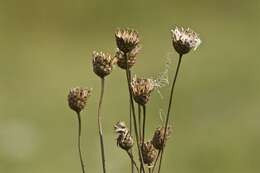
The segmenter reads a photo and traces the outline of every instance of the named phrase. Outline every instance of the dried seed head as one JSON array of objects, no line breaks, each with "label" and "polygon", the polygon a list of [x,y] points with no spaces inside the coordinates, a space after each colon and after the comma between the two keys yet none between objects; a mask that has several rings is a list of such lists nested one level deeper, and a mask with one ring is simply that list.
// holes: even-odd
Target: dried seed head
[{"label": "dried seed head", "polygon": [[115,56],[116,56],[117,60],[117,64],[120,68],[125,69],[127,69],[128,66],[129,70],[136,62],[136,57],[141,48],[140,46],[136,46],[134,49],[127,53],[126,54],[126,55],[128,59],[127,63],[129,64],[126,64],[126,60],[123,52],[118,49]]},{"label": "dried seed head", "polygon": [[121,121],[117,123],[114,126],[115,131],[118,135],[117,140],[117,145],[118,145],[123,149],[127,151],[133,147],[134,143],[132,136],[131,136],[127,127],[123,121]]},{"label": "dried seed head", "polygon": [[177,27],[173,30],[171,30],[172,34],[172,40],[173,46],[178,53],[182,55],[187,53],[192,49],[196,50],[197,48],[201,43],[201,41],[197,33],[196,33],[190,29],[184,29],[183,27],[179,28]]},{"label": "dried seed head", "polygon": [[145,105],[149,100],[149,96],[150,98],[151,93],[155,88],[155,81],[151,79],[139,78],[138,79],[135,75],[131,83],[131,87],[133,94],[134,99],[138,104]]},{"label": "dried seed head", "polygon": [[148,142],[147,142],[143,144],[142,143],[141,150],[142,154],[144,163],[148,165],[149,166],[153,166],[153,163],[156,158],[157,154],[157,150],[154,147],[150,141]]},{"label": "dried seed head", "polygon": [[168,126],[167,130],[166,128],[165,139],[164,141],[164,135],[165,129],[164,127],[160,127],[155,130],[154,135],[152,141],[151,141],[154,147],[159,150],[162,150],[165,145],[167,140],[170,136],[172,131],[172,127],[171,126]]},{"label": "dried seed head", "polygon": [[68,103],[70,108],[78,113],[80,113],[84,108],[86,104],[87,100],[89,97],[91,93],[91,91],[92,89],[83,88],[79,87],[75,87],[75,88],[70,89],[68,96]]},{"label": "dried seed head", "polygon": [[111,73],[116,62],[116,59],[111,57],[109,54],[106,54],[102,52],[98,52],[94,51],[92,55],[93,59],[92,64],[93,62],[93,70],[99,77],[103,78]]},{"label": "dried seed head", "polygon": [[122,52],[127,53],[131,51],[138,45],[140,41],[139,37],[138,32],[132,29],[118,29],[115,34],[116,42],[117,46]]}]

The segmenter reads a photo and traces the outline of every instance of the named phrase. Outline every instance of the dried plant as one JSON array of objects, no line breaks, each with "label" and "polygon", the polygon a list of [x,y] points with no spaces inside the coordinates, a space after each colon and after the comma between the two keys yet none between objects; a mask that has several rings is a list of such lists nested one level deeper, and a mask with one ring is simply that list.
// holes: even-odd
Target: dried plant
[{"label": "dried plant", "polygon": [[92,60],[93,66],[93,70],[97,76],[99,76],[101,80],[101,90],[98,108],[98,126],[100,139],[101,151],[102,164],[103,168],[103,173],[106,173],[106,167],[105,152],[105,148],[103,136],[102,122],[101,111],[102,104],[103,100],[105,84],[105,77],[111,73],[114,66],[116,62],[116,59],[111,57],[109,54],[106,54],[102,52],[98,52],[94,51],[92,54],[93,62]]},{"label": "dried plant", "polygon": [[80,160],[82,171],[84,173],[85,173],[85,167],[82,155],[81,146],[81,117],[80,112],[85,108],[87,101],[87,100],[89,97],[92,89],[83,88],[79,87],[75,87],[75,88],[70,89],[68,96],[68,103],[69,107],[77,113],[78,123],[78,149]]},{"label": "dried plant", "polygon": [[[137,55],[141,49],[139,33],[136,30],[127,28],[123,29],[118,29],[115,33],[115,38],[117,49],[113,57],[106,53],[93,51],[92,56],[93,71],[101,80],[101,89],[97,114],[98,126],[100,141],[102,163],[103,173],[106,173],[105,146],[103,136],[102,120],[101,111],[105,87],[105,79],[113,70],[116,63],[123,71],[125,71],[129,97],[129,129],[124,121],[117,122],[114,126],[114,130],[117,135],[116,138],[116,142],[117,146],[127,153],[131,162],[131,172],[146,173],[146,171],[152,173],[156,171],[160,173],[162,164],[165,146],[167,141],[172,133],[172,126],[169,124],[174,92],[181,65],[183,55],[189,53],[192,49],[196,50],[201,43],[201,41],[197,33],[188,28],[177,27],[171,31],[172,35],[172,44],[174,49],[179,55],[177,66],[173,78],[169,95],[169,99],[166,118],[162,125],[155,130],[152,138],[146,140],[146,130],[149,123],[146,118],[147,105],[151,99],[151,95],[153,91],[158,90],[169,84],[168,74],[170,65],[168,63],[166,68],[156,79],[150,78],[132,77],[132,68],[137,62]],[[86,105],[88,97],[90,96],[91,90],[77,87],[70,90],[68,97],[69,107],[77,113],[79,125],[78,140],[78,146],[80,161],[83,173],[85,173],[85,169],[81,149],[81,120],[80,113]],[[138,107],[138,116],[136,116],[136,104]],[[138,157],[138,162],[135,161],[135,157]],[[136,154],[133,152],[135,151],[139,152]],[[132,134],[132,128],[134,129]]]}]

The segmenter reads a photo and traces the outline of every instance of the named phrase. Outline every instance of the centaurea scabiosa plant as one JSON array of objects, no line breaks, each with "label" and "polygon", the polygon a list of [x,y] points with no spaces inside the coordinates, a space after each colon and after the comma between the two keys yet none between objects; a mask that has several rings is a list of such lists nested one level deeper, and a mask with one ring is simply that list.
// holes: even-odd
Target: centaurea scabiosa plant
[{"label": "centaurea scabiosa plant", "polygon": [[105,84],[105,77],[111,73],[113,69],[116,62],[116,59],[108,54],[106,54],[102,52],[98,52],[94,51],[92,54],[92,58],[93,70],[96,75],[100,77],[101,81],[101,90],[98,108],[98,116],[97,114],[98,119],[98,123],[99,135],[100,139],[101,153],[102,163],[103,173],[106,173],[106,167],[105,152],[105,148],[103,136],[102,122],[101,111],[102,104],[103,100]]},{"label": "centaurea scabiosa plant", "polygon": [[[196,50],[201,41],[197,33],[188,28],[186,29],[177,27],[171,31],[172,33],[172,45],[174,49],[179,55],[178,61],[175,73],[174,73],[170,91],[166,117],[165,121],[155,130],[151,138],[146,137],[147,126],[149,126],[149,115],[147,120],[146,116],[149,101],[150,103],[152,93],[156,90],[160,93],[159,89],[169,84],[168,77],[168,71],[169,65],[167,65],[166,69],[157,79],[137,77],[136,75],[132,77],[132,68],[136,63],[138,54],[140,50],[140,40],[138,32],[133,29],[118,29],[115,34],[117,49],[114,56],[101,52],[94,51],[92,54],[92,59],[93,71],[101,79],[101,88],[97,114],[98,127],[100,144],[103,173],[106,173],[106,169],[105,146],[103,137],[102,118],[101,111],[105,87],[105,79],[113,70],[116,64],[125,71],[129,97],[129,105],[130,109],[129,114],[129,120],[130,128],[122,121],[118,121],[114,126],[114,130],[116,134],[116,145],[127,153],[131,162],[131,173],[143,173],[147,172],[152,173],[156,172],[160,173],[161,169],[164,151],[167,141],[172,133],[172,125],[169,124],[175,87],[181,64],[183,55],[189,53],[192,49]],[[91,89],[87,89],[76,87],[71,89],[68,96],[69,107],[77,113],[79,126],[78,137],[78,148],[82,171],[84,173],[85,171],[81,148],[81,118],[80,113],[85,107],[87,100],[91,93]],[[138,118],[136,115],[135,105],[138,105]],[[135,160],[135,153],[136,149],[138,153],[138,160]],[[133,125],[134,133],[132,133],[132,127]]]},{"label": "centaurea scabiosa plant", "polygon": [[[182,26],[181,28],[177,27],[176,28],[171,30],[172,36],[172,44],[174,48],[179,55],[179,57],[176,71],[174,75],[171,87],[169,102],[167,112],[165,124],[164,129],[164,135],[163,140],[166,140],[166,138],[169,120],[172,104],[174,90],[179,72],[182,60],[183,55],[189,53],[192,49],[196,50],[201,43],[201,41],[197,33],[190,29],[191,28],[184,29]],[[164,147],[160,150],[162,150],[159,163],[158,173],[160,173],[163,155],[164,151]]]},{"label": "centaurea scabiosa plant", "polygon": [[81,147],[81,117],[80,112],[85,108],[87,101],[90,96],[91,92],[92,89],[77,87],[70,89],[68,96],[68,103],[69,107],[77,113],[78,123],[78,149],[80,160],[82,171],[84,173],[85,173],[85,167],[82,154]]}]

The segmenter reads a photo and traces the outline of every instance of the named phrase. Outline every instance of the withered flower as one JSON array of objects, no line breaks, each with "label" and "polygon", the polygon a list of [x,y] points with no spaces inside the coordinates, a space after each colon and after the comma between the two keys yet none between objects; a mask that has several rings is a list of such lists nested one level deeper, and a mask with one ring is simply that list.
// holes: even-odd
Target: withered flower
[{"label": "withered flower", "polygon": [[147,164],[149,166],[153,166],[153,163],[156,158],[157,154],[157,151],[151,142],[149,142],[151,141],[147,142],[143,144],[142,143],[141,150],[144,163],[145,164]]},{"label": "withered flower", "polygon": [[172,40],[173,46],[177,52],[181,55],[188,53],[191,49],[192,49],[196,50],[197,48],[201,43],[201,41],[197,33],[193,31],[190,28],[186,29],[182,28],[184,27],[179,28],[177,27],[173,30],[171,30],[172,34]]},{"label": "withered flower", "polygon": [[[168,126],[167,130],[166,128],[166,134],[163,132],[165,132],[165,128],[164,127],[160,127],[155,130],[154,135],[152,141],[151,141],[154,147],[159,150],[163,149],[163,148],[165,145],[167,140],[170,136],[172,131],[172,127],[171,126]],[[164,133],[165,135],[165,140],[164,137]]]},{"label": "withered flower", "polygon": [[89,97],[91,93],[91,91],[92,89],[83,88],[79,87],[75,87],[75,88],[70,89],[68,96],[68,103],[70,108],[78,113],[80,113],[84,108],[86,106],[87,100]]},{"label": "withered flower", "polygon": [[103,78],[111,73],[116,62],[116,58],[112,57],[108,54],[106,54],[102,52],[98,52],[94,51],[92,55],[93,59],[92,64],[93,62],[93,70],[99,77]]},{"label": "withered flower", "polygon": [[115,131],[118,135],[117,140],[117,145],[118,145],[123,149],[127,151],[133,147],[134,143],[133,139],[129,132],[129,130],[126,125],[125,122],[121,121],[119,122],[117,122],[114,126]]},{"label": "withered flower", "polygon": [[140,46],[136,46],[134,49],[127,53],[126,54],[128,60],[126,65],[126,59],[124,53],[118,49],[115,56],[117,59],[117,65],[121,68],[126,70],[128,66],[129,70],[136,62],[136,57],[141,48]]},{"label": "withered flower", "polygon": [[115,34],[116,42],[117,46],[122,52],[127,53],[131,51],[138,45],[140,41],[139,37],[138,32],[132,29],[118,29]]},{"label": "withered flower", "polygon": [[150,79],[141,78],[137,78],[135,75],[131,83],[131,87],[133,94],[134,99],[138,104],[145,105],[149,100],[151,93],[155,88],[156,87],[155,82],[154,80]]}]

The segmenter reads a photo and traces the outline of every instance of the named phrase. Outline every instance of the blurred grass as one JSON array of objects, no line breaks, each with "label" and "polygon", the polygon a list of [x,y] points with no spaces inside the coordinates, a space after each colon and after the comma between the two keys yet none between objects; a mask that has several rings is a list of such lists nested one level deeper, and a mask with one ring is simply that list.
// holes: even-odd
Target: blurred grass
[{"label": "blurred grass", "polygon": [[[164,69],[166,58],[172,59],[172,72],[177,59],[170,42],[170,28],[177,24],[191,27],[200,34],[203,42],[196,52],[192,52],[185,57],[176,89],[174,116],[175,132],[167,146],[163,172],[194,173],[245,173],[259,173],[260,152],[259,147],[260,143],[259,132],[260,128],[259,105],[259,68],[260,62],[258,53],[260,1],[225,0],[169,1],[116,1],[65,0],[61,1],[39,0],[10,1],[0,0],[0,162],[0,172],[13,173],[81,172],[76,147],[76,116],[67,106],[66,98],[69,88],[79,85],[93,87],[93,95],[89,101],[88,110],[84,112],[84,146],[89,172],[101,172],[101,167],[96,119],[97,99],[99,95],[99,79],[92,73],[91,56],[92,50],[102,50],[113,53],[115,49],[114,32],[117,27],[133,27],[139,31],[142,39],[143,49],[139,56],[134,72],[143,76],[155,76]],[[112,125],[119,120],[127,120],[128,100],[124,74],[118,67],[107,80],[104,108],[105,136],[109,172],[121,172],[129,169],[128,157],[116,147]],[[148,109],[148,136],[152,135],[153,129],[160,125],[159,109],[166,109],[167,98],[169,87],[161,90],[164,97],[163,101],[158,94],[154,94]]]}]

